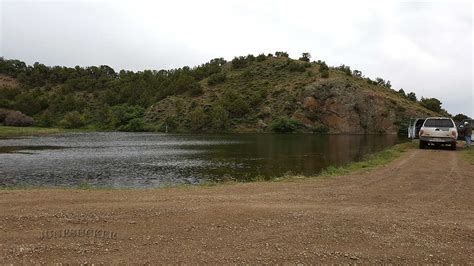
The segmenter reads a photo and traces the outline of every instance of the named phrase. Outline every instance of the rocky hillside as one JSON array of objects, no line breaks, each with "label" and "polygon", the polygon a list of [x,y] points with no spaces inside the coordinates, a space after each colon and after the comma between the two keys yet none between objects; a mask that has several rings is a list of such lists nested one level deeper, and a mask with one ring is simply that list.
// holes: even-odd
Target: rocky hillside
[{"label": "rocky hillside", "polygon": [[[146,120],[172,130],[185,131],[194,124],[196,130],[210,131],[215,130],[218,119],[214,118],[219,109],[224,109],[224,119],[228,119],[228,125],[221,125],[231,131],[242,132],[266,132],[278,129],[278,123],[293,123],[295,127],[287,131],[343,133],[397,133],[410,117],[429,116],[438,114],[424,108],[418,103],[385,86],[377,85],[365,78],[359,77],[334,68],[328,70],[329,76],[324,78],[321,64],[289,60],[285,58],[273,57],[260,62],[252,62],[240,70],[232,68],[232,63],[227,64],[223,71],[225,76],[217,85],[207,79],[202,81],[203,94],[197,97],[183,96],[168,97],[152,105],[146,112]],[[302,67],[290,66],[296,64]]]},{"label": "rocky hillside", "polygon": [[[23,61],[0,59],[0,108],[6,118],[9,112],[16,112],[9,121],[20,123],[25,120],[40,126],[57,126],[69,128],[81,127],[104,130],[187,132],[305,132],[330,133],[352,133],[363,134],[404,132],[409,117],[440,115],[423,107],[413,94],[393,90],[389,82],[379,78],[372,80],[363,76],[360,71],[352,70],[347,66],[329,67],[322,61],[309,61],[309,54],[305,54],[298,60],[290,59],[285,52],[267,55],[236,57],[230,63],[220,58],[193,68],[186,67],[170,70],[132,72],[123,70],[118,73],[108,66],[90,67],[50,67],[37,63],[28,67]],[[31,116],[34,121],[21,115]]]}]

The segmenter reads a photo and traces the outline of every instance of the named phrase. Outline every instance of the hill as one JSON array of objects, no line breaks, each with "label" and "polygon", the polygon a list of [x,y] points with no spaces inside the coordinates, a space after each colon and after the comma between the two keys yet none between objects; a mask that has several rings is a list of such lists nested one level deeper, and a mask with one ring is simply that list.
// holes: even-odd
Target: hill
[{"label": "hill", "polygon": [[347,66],[329,67],[322,61],[309,62],[309,54],[305,54],[298,60],[291,59],[285,52],[278,52],[274,55],[266,55],[238,57],[229,62],[219,58],[193,68],[187,67],[170,70],[130,72],[122,70],[118,73],[108,66],[90,67],[50,67],[37,63],[30,67],[18,60],[0,60],[0,72],[2,79],[9,81],[0,83],[0,107],[9,110],[18,110],[35,119],[35,124],[43,126],[84,127],[108,130],[142,131],[195,132],[289,132],[293,131],[327,133],[396,133],[404,130],[409,117],[439,115],[435,109],[429,110],[417,101],[415,95],[393,90],[389,82],[379,78],[373,80],[362,76],[361,72]]}]

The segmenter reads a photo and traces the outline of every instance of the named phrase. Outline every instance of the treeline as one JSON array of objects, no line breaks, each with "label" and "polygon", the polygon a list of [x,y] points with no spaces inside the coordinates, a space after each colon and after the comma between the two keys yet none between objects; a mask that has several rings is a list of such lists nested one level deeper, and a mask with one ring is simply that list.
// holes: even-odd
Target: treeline
[{"label": "treeline", "polygon": [[[79,127],[89,123],[105,129],[127,129],[144,122],[136,119],[143,119],[144,110],[154,103],[172,95],[188,94],[194,96],[202,94],[202,87],[200,81],[213,75],[220,73],[226,61],[221,58],[214,59],[209,62],[193,68],[185,67],[177,69],[154,71],[148,70],[135,72],[122,70],[117,72],[109,66],[73,67],[50,67],[37,63],[30,66],[19,60],[7,60],[0,57],[0,73],[13,77],[20,82],[20,86],[16,87],[0,86],[0,108],[11,110],[17,110],[29,116],[34,116],[39,126],[51,126]],[[124,124],[134,120],[132,125]]]},{"label": "treeline", "polygon": [[[152,105],[170,96],[186,95],[192,97],[200,96],[203,92],[203,86],[211,87],[228,82],[230,73],[234,71],[246,80],[260,80],[259,74],[250,68],[271,58],[277,58],[268,65],[275,74],[284,71],[289,75],[302,74],[310,76],[315,72],[307,70],[313,66],[318,66],[319,78],[330,78],[331,73],[337,71],[356,78],[364,79],[369,84],[391,89],[390,81],[386,81],[380,78],[374,80],[363,76],[360,70],[351,70],[350,66],[329,67],[323,60],[311,61],[310,53],[303,53],[298,60],[292,60],[287,52],[278,51],[273,54],[266,54],[239,56],[228,62],[222,58],[217,58],[198,66],[156,71],[148,70],[135,72],[123,70],[117,72],[107,65],[84,67],[64,67],[58,66],[50,67],[36,62],[31,66],[19,60],[10,60],[0,57],[0,73],[13,77],[19,82],[19,86],[0,86],[0,123],[15,125],[59,126],[67,128],[90,127],[101,129],[133,131],[142,131],[148,129],[144,119],[146,110]],[[247,96],[237,89],[223,92],[220,100],[214,104],[209,114],[198,107],[186,114],[189,122],[189,130],[213,129],[220,130],[226,128],[245,114],[251,111],[252,107],[261,103],[266,96],[266,88],[250,92]],[[436,112],[444,111],[441,107],[441,102],[434,98],[421,98],[419,101],[413,92],[407,94],[402,89],[397,92],[408,99],[421,104],[427,108]],[[295,123],[281,120],[274,122],[274,130],[282,132],[295,127]],[[323,131],[327,129],[317,129]]]}]

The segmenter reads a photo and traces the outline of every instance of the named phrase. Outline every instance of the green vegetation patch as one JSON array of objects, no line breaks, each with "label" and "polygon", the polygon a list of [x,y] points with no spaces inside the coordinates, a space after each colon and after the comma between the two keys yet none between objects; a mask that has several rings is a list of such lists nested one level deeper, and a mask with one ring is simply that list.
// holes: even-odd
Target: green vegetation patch
[{"label": "green vegetation patch", "polygon": [[59,133],[64,131],[63,129],[55,128],[30,127],[18,127],[4,126],[0,126],[0,137],[11,137],[15,136],[36,135],[41,135],[46,134]]},{"label": "green vegetation patch", "polygon": [[396,145],[391,148],[369,155],[368,155],[361,161],[338,167],[334,166],[330,166],[323,170],[319,176],[323,177],[344,175],[349,174],[355,172],[371,170],[377,167],[385,165],[393,161],[401,156],[405,152],[410,149],[416,148],[416,145],[411,142],[409,143],[404,143]]},{"label": "green vegetation patch", "polygon": [[470,163],[474,165],[474,147],[471,146],[470,148],[465,148],[462,152],[464,156]]}]

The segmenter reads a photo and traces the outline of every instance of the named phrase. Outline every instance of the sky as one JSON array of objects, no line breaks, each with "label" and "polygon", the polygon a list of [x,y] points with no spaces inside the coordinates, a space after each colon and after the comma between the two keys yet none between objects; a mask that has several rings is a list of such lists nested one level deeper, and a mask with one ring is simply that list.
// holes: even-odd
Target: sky
[{"label": "sky", "polygon": [[127,1],[123,0],[81,1],[52,0],[48,1],[0,0],[0,55],[8,59],[18,59],[31,64],[38,62],[48,65],[76,66],[108,65],[117,70],[166,69],[198,65],[220,56],[230,61],[234,56],[287,51],[292,58],[297,58],[304,52],[309,52],[314,60],[323,60],[333,66],[345,64],[371,78],[381,77],[391,81],[393,88],[416,93],[418,97],[434,97],[443,101],[443,107],[453,114],[462,113],[474,117],[473,58],[473,4],[469,1],[381,1],[231,0],[209,0]]}]

